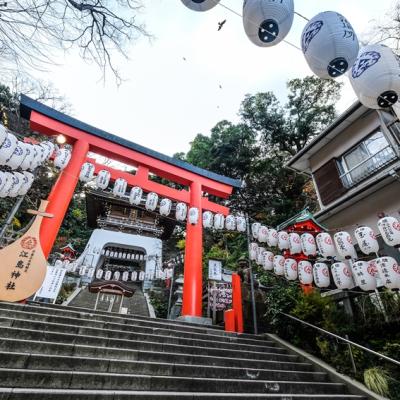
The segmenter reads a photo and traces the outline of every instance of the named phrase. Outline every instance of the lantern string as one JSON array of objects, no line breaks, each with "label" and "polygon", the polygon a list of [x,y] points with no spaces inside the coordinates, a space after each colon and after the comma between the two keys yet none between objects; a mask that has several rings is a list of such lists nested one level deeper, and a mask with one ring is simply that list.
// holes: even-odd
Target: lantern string
[{"label": "lantern string", "polygon": [[[270,31],[268,31],[268,29],[263,28],[263,31],[267,32],[267,33],[276,37],[277,38],[281,39],[281,41],[294,48],[302,52],[303,55],[303,51],[302,48],[289,41],[280,35]],[[240,17],[241,18],[246,20],[252,24],[257,27],[259,27],[259,24],[252,20],[248,18],[246,18],[240,13],[220,2],[217,4],[219,5],[227,10]],[[345,74],[340,70],[334,66],[332,65],[330,68],[335,71],[339,73],[338,77],[344,77]],[[314,60],[322,62],[323,60],[316,56],[311,54],[311,56]],[[295,12],[295,14],[303,18],[308,21],[310,21],[308,19],[299,13]],[[386,102],[387,100],[381,95],[379,95],[378,98],[383,100]],[[372,87],[366,84],[367,88],[372,88]]]},{"label": "lantern string", "polygon": [[307,21],[307,22],[311,20],[310,19],[295,11],[294,10],[294,14],[295,14]]}]

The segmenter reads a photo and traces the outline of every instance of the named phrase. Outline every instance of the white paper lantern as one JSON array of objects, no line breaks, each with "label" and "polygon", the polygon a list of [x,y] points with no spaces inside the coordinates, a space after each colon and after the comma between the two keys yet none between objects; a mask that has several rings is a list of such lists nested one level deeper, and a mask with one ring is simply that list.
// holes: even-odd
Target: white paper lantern
[{"label": "white paper lantern", "polygon": [[104,272],[102,269],[98,269],[96,272],[96,278],[98,279],[102,279],[103,275],[103,271]]},{"label": "white paper lantern", "polygon": [[27,193],[30,189],[32,185],[34,180],[34,176],[32,173],[25,171],[21,174],[24,176],[23,181],[23,183],[19,190],[18,195],[19,196],[23,196],[27,194]]},{"label": "white paper lantern", "polygon": [[279,276],[283,276],[284,274],[284,266],[285,260],[284,256],[280,255],[275,255],[273,259],[273,266],[275,275]]},{"label": "white paper lantern", "polygon": [[138,275],[137,271],[133,271],[131,274],[131,281],[137,281],[138,277]]},{"label": "white paper lantern", "polygon": [[19,141],[12,155],[6,162],[6,163],[11,169],[16,170],[22,163],[24,159],[27,154],[26,152],[26,148],[24,143]]},{"label": "white paper lantern", "polygon": [[84,276],[86,274],[87,268],[86,266],[81,266],[78,272],[78,273],[80,276]]},{"label": "white paper lantern", "polygon": [[181,0],[184,5],[190,9],[194,11],[198,11],[202,12],[210,10],[218,4],[220,0]]},{"label": "white paper lantern", "polygon": [[358,55],[359,45],[357,37],[354,30],[351,25],[344,16],[336,12],[331,11],[327,11],[318,14],[307,23],[303,31],[301,40],[303,53],[310,68],[317,76],[323,79],[336,78],[342,75],[351,68]]},{"label": "white paper lantern", "polygon": [[250,259],[253,261],[257,260],[258,250],[258,244],[254,242],[249,244],[249,251]]},{"label": "white paper lantern", "polygon": [[258,239],[258,233],[261,226],[261,224],[259,223],[252,223],[251,226],[252,237],[255,239]]},{"label": "white paper lantern", "polygon": [[355,284],[353,280],[352,274],[350,269],[346,263],[342,262],[338,262],[333,264],[332,263],[331,270],[335,285],[340,289],[349,289],[354,288]]},{"label": "white paper lantern", "polygon": [[[33,152],[33,157],[30,166],[30,170],[34,170],[41,165],[41,160],[40,156],[39,151],[43,150],[38,145],[34,145],[32,146]],[[56,156],[58,151],[58,149],[56,152]],[[54,161],[55,163],[55,158]]]},{"label": "white paper lantern", "polygon": [[203,223],[203,227],[206,228],[212,228],[213,226],[214,218],[213,213],[209,211],[205,211],[202,216]]},{"label": "white paper lantern", "polygon": [[268,233],[269,230],[268,229],[266,226],[261,225],[258,231],[258,241],[262,243],[267,243]]},{"label": "white paper lantern", "polygon": [[7,162],[12,156],[14,152],[14,151],[18,145],[18,140],[12,133],[8,132],[6,138],[2,144],[0,148],[0,165],[5,165]]},{"label": "white paper lantern", "polygon": [[47,149],[46,152],[46,159],[48,160],[54,154],[55,146],[52,142],[48,141],[43,141],[45,142],[40,143],[40,146]]},{"label": "white paper lantern", "polygon": [[217,230],[223,230],[224,228],[224,226],[225,218],[223,214],[216,214],[214,217],[214,228]]},{"label": "white paper lantern", "polygon": [[272,229],[272,228],[268,230],[267,242],[270,247],[274,247],[278,245],[279,240],[278,236],[278,232],[274,229]]},{"label": "white paper lantern", "polygon": [[9,190],[8,195],[10,197],[16,197],[21,189],[24,183],[24,175],[18,172],[14,172],[12,173],[13,177],[13,182]]},{"label": "white paper lantern", "polygon": [[351,236],[348,232],[341,231],[334,234],[334,241],[336,246],[337,252],[340,257],[347,259],[355,259],[357,258],[357,254],[354,247]]},{"label": "white paper lantern", "polygon": [[313,235],[309,233],[305,233],[300,236],[301,241],[301,248],[303,253],[307,256],[315,256],[317,253],[317,248],[315,239]]},{"label": "white paper lantern", "polygon": [[365,261],[358,261],[354,263],[352,267],[354,280],[356,285],[365,291],[369,291],[377,289],[377,283],[374,272],[371,268],[370,263]]},{"label": "white paper lantern", "polygon": [[96,187],[103,190],[107,189],[108,186],[110,181],[111,175],[109,171],[105,170],[100,170],[97,175],[96,178]]},{"label": "white paper lantern", "polygon": [[145,275],[144,271],[140,271],[138,277],[139,281],[143,281],[145,279]]},{"label": "white paper lantern", "polygon": [[94,176],[95,168],[94,164],[87,162],[86,162],[82,165],[79,177],[80,181],[84,182],[88,182],[92,180]]},{"label": "white paper lantern", "polygon": [[331,258],[335,256],[336,254],[336,250],[333,242],[331,237],[328,233],[322,232],[317,235],[316,238],[318,249],[322,256],[326,258]]},{"label": "white paper lantern", "polygon": [[95,269],[92,267],[87,270],[87,274],[88,278],[93,278],[94,276]]},{"label": "white paper lantern", "polygon": [[355,237],[360,248],[363,253],[367,255],[372,254],[376,254],[379,250],[379,245],[374,232],[371,228],[365,226],[355,229]]},{"label": "white paper lantern", "polygon": [[128,282],[129,277],[129,273],[128,271],[124,271],[122,275],[122,281],[126,282],[127,280]]},{"label": "white paper lantern", "polygon": [[273,253],[269,251],[265,251],[263,254],[263,269],[267,271],[272,271],[274,268],[274,255]]},{"label": "white paper lantern", "polygon": [[195,225],[197,224],[199,219],[199,215],[200,213],[198,208],[196,207],[191,207],[189,210],[189,222],[191,225]]},{"label": "white paper lantern", "polygon": [[25,171],[29,169],[31,169],[32,163],[34,159],[34,148],[31,144],[25,143],[25,157],[21,164],[20,163],[20,168]]},{"label": "white paper lantern", "polygon": [[330,279],[329,268],[327,264],[323,263],[319,262],[321,263],[315,263],[313,267],[313,273],[314,281],[317,287],[320,288],[326,288],[330,286]]},{"label": "white paper lantern", "polygon": [[377,225],[383,239],[387,245],[396,247],[400,247],[400,222],[396,218],[392,217],[384,217],[379,220]]},{"label": "white paper lantern", "polygon": [[[68,164],[71,158],[71,152],[66,148],[62,148],[57,150],[54,162],[55,167],[61,170],[63,170]],[[41,150],[36,147],[37,151]],[[40,157],[39,154],[37,157],[41,158]]]},{"label": "white paper lantern", "polygon": [[225,225],[226,229],[230,231],[234,231],[236,228],[236,219],[234,215],[228,215],[225,220]]},{"label": "white paper lantern", "polygon": [[290,233],[289,236],[289,246],[290,254],[294,255],[295,254],[300,254],[302,250],[301,247],[301,240],[299,234],[295,233]]},{"label": "white paper lantern", "polygon": [[378,271],[379,277],[384,285],[386,287],[390,289],[400,289],[400,267],[397,262],[393,257],[383,257],[376,259],[376,264]]},{"label": "white paper lantern", "polygon": [[284,274],[286,279],[290,281],[293,281],[297,279],[298,277],[298,266],[296,260],[292,259],[286,259],[284,263]]},{"label": "white paper lantern", "polygon": [[0,194],[0,198],[3,198],[8,196],[9,194],[9,192],[14,183],[13,174],[9,172],[4,172],[3,179],[3,184],[1,188]]},{"label": "white paper lantern", "polygon": [[258,247],[257,252],[257,257],[256,261],[258,265],[262,266],[264,262],[264,254],[266,251],[267,250],[263,247]]},{"label": "white paper lantern", "polygon": [[124,196],[127,188],[127,182],[125,179],[121,178],[117,178],[114,183],[113,191],[113,195],[116,196],[120,197]]},{"label": "white paper lantern", "polygon": [[281,250],[285,250],[289,249],[289,236],[287,232],[283,231],[282,231],[278,233],[278,248]]},{"label": "white paper lantern", "polygon": [[0,147],[1,147],[5,140],[7,136],[7,130],[4,125],[0,124]]},{"label": "white paper lantern", "polygon": [[301,283],[305,285],[309,285],[313,283],[313,267],[312,265],[309,261],[303,260],[298,263],[298,274],[299,280]]},{"label": "white paper lantern", "polygon": [[237,231],[240,232],[246,232],[247,228],[246,218],[242,216],[237,216],[236,219],[236,223]]},{"label": "white paper lantern", "polygon": [[118,281],[119,281],[120,277],[120,275],[121,275],[119,271],[115,271],[113,275],[113,280]]},{"label": "white paper lantern", "polygon": [[400,67],[398,58],[389,47],[379,44],[365,46],[360,51],[358,57],[351,70],[350,79],[353,88],[358,98],[363,105],[369,108],[377,109],[390,107],[399,101],[400,94]]},{"label": "white paper lantern", "polygon": [[[4,187],[6,184],[8,177],[8,176],[5,172],[1,171],[0,172],[0,197]],[[0,130],[1,128],[2,124],[1,126],[0,124]]]},{"label": "white paper lantern", "polygon": [[186,220],[187,212],[187,205],[184,203],[177,203],[176,208],[176,218],[177,220],[182,222]]},{"label": "white paper lantern", "polygon": [[136,205],[140,205],[143,193],[143,190],[139,187],[135,186],[134,188],[133,186],[130,192],[129,200],[130,204]]},{"label": "white paper lantern", "polygon": [[171,200],[167,198],[163,198],[160,202],[159,210],[160,214],[160,215],[167,216],[170,214],[172,206],[172,202]]},{"label": "white paper lantern", "polygon": [[147,194],[145,206],[146,210],[150,211],[154,211],[156,209],[158,202],[158,196],[155,192],[151,192]]},{"label": "white paper lantern", "polygon": [[290,30],[293,22],[294,14],[294,7],[293,0],[245,0],[243,8],[243,23],[245,31],[250,40],[256,45],[262,47],[268,47],[273,46],[279,43],[286,37]]}]

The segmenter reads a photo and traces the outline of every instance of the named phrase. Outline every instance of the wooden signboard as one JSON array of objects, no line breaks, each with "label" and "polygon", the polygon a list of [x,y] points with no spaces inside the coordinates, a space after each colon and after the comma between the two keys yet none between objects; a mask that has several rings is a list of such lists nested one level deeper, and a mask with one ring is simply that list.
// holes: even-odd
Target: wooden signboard
[{"label": "wooden signboard", "polygon": [[42,285],[46,275],[47,266],[47,262],[42,250],[40,242],[39,233],[40,227],[43,217],[52,217],[44,213],[47,206],[48,202],[42,200],[39,210],[33,224],[27,232],[20,238],[10,245],[0,250],[0,300],[14,302],[26,299],[36,292]]}]

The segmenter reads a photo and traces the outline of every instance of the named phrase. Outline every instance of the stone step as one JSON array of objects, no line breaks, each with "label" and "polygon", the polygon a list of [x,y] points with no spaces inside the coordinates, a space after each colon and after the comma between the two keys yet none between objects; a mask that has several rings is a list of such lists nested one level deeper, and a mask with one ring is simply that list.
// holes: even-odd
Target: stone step
[{"label": "stone step", "polygon": [[[184,322],[177,320],[168,320],[161,318],[153,318],[139,314],[126,314],[122,315],[118,313],[101,310],[94,310],[89,308],[73,305],[64,306],[62,305],[40,303],[38,302],[29,301],[28,304],[39,306],[44,306],[49,308],[62,309],[79,312],[92,313],[100,315],[121,317],[122,316],[128,319],[132,318],[134,319],[146,321],[150,320],[154,322],[159,322],[163,323],[168,322],[179,326],[180,325],[187,326],[188,324]],[[207,325],[208,328],[216,330],[223,330],[223,327],[216,325]],[[191,323],[190,326],[200,327],[204,328],[204,325],[200,324]]]},{"label": "stone step", "polygon": [[225,367],[152,362],[136,361],[125,361],[106,358],[95,358],[83,357],[61,356],[6,352],[0,352],[1,368],[18,369],[41,370],[50,370],[57,366],[57,370],[61,371],[98,372],[107,373],[170,376],[179,377],[197,377],[227,379],[278,380],[305,381],[322,382],[327,381],[327,373],[317,372],[293,370],[260,369],[235,367]]},{"label": "stone step", "polygon": [[[211,327],[195,326],[186,323],[175,323],[165,320],[141,319],[123,317],[119,314],[105,313],[105,315],[89,312],[83,312],[73,311],[66,308],[56,309],[58,308],[43,306],[35,306],[27,304],[9,303],[0,302],[0,309],[4,309],[25,311],[31,313],[47,314],[68,317],[79,318],[81,317],[104,322],[115,322],[125,324],[128,322],[140,326],[156,328],[173,329],[177,328],[182,331],[226,336],[236,336],[236,334],[228,333]],[[245,338],[250,338],[256,340],[263,340],[262,336],[258,337],[258,336],[244,334],[239,336]]]},{"label": "stone step", "polygon": [[38,321],[49,323],[55,323],[69,325],[78,325],[82,327],[91,327],[100,329],[133,332],[149,335],[156,334],[156,335],[169,336],[192,339],[207,340],[217,344],[223,342],[242,344],[269,346],[276,346],[276,343],[267,339],[261,340],[245,339],[237,335],[217,335],[179,330],[166,328],[156,328],[127,324],[131,321],[124,321],[125,323],[104,322],[100,320],[92,320],[89,315],[85,314],[84,316],[76,317],[68,317],[24,311],[18,311],[11,309],[4,309],[0,308],[0,317]]},{"label": "stone step", "polygon": [[112,339],[122,339],[146,342],[154,342],[166,344],[171,344],[189,346],[195,346],[209,348],[225,348],[231,350],[249,351],[258,352],[269,352],[286,353],[286,351],[275,346],[268,346],[259,341],[259,346],[244,344],[220,342],[209,340],[173,337],[156,334],[147,334],[125,331],[88,327],[77,325],[80,320],[74,320],[75,324],[62,324],[50,322],[34,321],[27,319],[20,319],[21,315],[15,315],[15,319],[11,318],[5,317],[0,316],[0,326],[40,331],[48,331],[60,333],[67,333],[77,335],[94,336]]},{"label": "stone step", "polygon": [[225,393],[267,393],[276,394],[280,393],[325,394],[339,394],[345,392],[345,385],[337,383],[297,381],[246,380],[184,377],[176,377],[107,373],[92,373],[73,371],[12,369],[0,368],[0,387],[12,387],[50,389],[55,388],[59,389],[114,390],[159,391],[183,391]]},{"label": "stone step", "polygon": [[299,362],[297,356],[291,355],[285,356],[283,360],[276,361],[282,357],[282,355],[270,354],[268,359],[260,360],[252,358],[245,358],[221,356],[211,356],[198,353],[191,354],[153,351],[141,351],[124,348],[108,347],[102,347],[95,344],[89,345],[68,344],[45,341],[45,337],[40,340],[24,340],[18,337],[8,338],[4,338],[0,337],[0,351],[5,352],[10,352],[34,354],[72,356],[77,357],[106,358],[124,361],[130,361],[200,365],[265,369],[299,370],[306,371],[312,371],[312,365],[309,363]]},{"label": "stone step", "polygon": [[239,393],[217,393],[177,392],[170,392],[126,391],[80,390],[34,389],[0,388],[0,400],[30,400],[85,400],[89,399],[102,400],[126,400],[130,399],[145,400],[221,400],[225,399],[246,400],[256,399],[261,400],[311,400],[316,399],[325,400],[361,400],[366,399],[361,396],[345,394],[282,394],[261,394]]},{"label": "stone step", "polygon": [[237,358],[247,358],[263,360],[289,361],[297,358],[297,356],[288,355],[286,349],[271,347],[269,351],[260,352],[244,350],[231,350],[229,346],[217,348],[210,348],[204,347],[163,343],[102,337],[79,334],[62,333],[49,331],[40,331],[32,329],[13,328],[0,326],[0,337],[5,338],[14,338],[37,341],[46,341],[56,343],[74,344],[83,345],[95,345],[99,347],[121,348],[134,350],[166,352],[192,354],[202,354],[211,356]]}]

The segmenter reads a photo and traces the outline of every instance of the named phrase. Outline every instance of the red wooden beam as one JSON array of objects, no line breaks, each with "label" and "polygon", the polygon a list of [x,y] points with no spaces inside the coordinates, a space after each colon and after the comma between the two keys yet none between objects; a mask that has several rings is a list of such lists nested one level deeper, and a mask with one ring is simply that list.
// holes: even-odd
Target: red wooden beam
[{"label": "red wooden beam", "polygon": [[156,175],[174,182],[189,186],[192,182],[198,182],[202,185],[202,190],[221,198],[228,198],[233,189],[232,186],[218,182],[154,158],[136,151],[87,133],[41,114],[32,110],[30,118],[31,128],[41,133],[51,136],[62,134],[67,137],[69,143],[73,143],[79,139],[88,143],[92,152],[129,165],[142,166],[147,168]]}]

